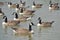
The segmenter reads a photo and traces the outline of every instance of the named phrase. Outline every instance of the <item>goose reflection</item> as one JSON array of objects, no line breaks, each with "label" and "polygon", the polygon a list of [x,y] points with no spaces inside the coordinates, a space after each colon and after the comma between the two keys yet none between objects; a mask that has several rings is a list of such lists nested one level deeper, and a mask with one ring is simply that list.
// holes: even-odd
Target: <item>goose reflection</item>
[{"label": "goose reflection", "polygon": [[3,28],[4,34],[8,34],[8,29],[12,27],[19,28],[19,25],[13,26],[4,26],[3,24]]},{"label": "goose reflection", "polygon": [[29,40],[32,40],[33,35],[28,35]]}]

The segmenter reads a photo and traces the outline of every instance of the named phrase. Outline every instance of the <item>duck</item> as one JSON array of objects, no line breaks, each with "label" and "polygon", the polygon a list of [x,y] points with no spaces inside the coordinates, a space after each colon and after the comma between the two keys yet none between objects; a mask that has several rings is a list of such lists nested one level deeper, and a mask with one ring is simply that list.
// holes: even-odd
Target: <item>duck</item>
[{"label": "duck", "polygon": [[54,22],[55,21],[47,22],[42,22],[41,17],[38,18],[39,22],[37,25],[37,26],[44,27],[51,27]]},{"label": "duck", "polygon": [[5,16],[3,17],[4,21],[2,23],[3,26],[15,26],[19,24],[20,22],[21,21],[9,20],[8,21],[7,16]]},{"label": "duck", "polygon": [[22,22],[31,20],[31,17],[22,16],[18,17],[18,14],[15,12],[13,12],[13,16],[15,14],[14,20]]},{"label": "duck", "polygon": [[49,10],[59,10],[59,8],[58,3],[52,3],[51,0],[50,0],[49,5]]},{"label": "duck", "polygon": [[4,14],[2,11],[1,7],[0,9],[0,16],[3,16]]},{"label": "duck", "polygon": [[23,28],[17,28],[11,27],[13,31],[15,34],[18,34],[25,35],[23,34],[27,35],[35,33],[34,32],[32,29],[32,25],[29,24],[29,29]]},{"label": "duck", "polygon": [[43,4],[35,4],[34,0],[33,3],[32,8],[41,8]]},{"label": "duck", "polygon": [[24,7],[26,3],[27,2],[22,2],[22,0],[20,0],[20,4],[19,7]]}]

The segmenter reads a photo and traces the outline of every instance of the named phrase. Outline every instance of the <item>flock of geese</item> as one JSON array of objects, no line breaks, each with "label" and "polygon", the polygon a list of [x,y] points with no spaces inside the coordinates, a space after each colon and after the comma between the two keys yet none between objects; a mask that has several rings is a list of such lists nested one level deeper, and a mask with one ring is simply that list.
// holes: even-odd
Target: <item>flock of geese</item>
[{"label": "flock of geese", "polygon": [[[26,8],[30,8],[28,7],[30,6],[26,7],[25,8],[26,2],[24,2],[21,0],[20,0],[20,4],[16,3],[16,4],[11,3],[13,2],[6,2],[8,3],[8,7],[11,8],[15,9],[17,11],[15,12],[14,12],[11,14],[15,16],[13,20],[8,20],[7,16],[6,16],[2,10],[2,8],[0,8],[0,16],[3,16],[4,22],[3,20],[2,25],[6,27],[11,26],[15,26],[21,23],[22,22],[28,21],[32,19],[30,18],[34,17],[30,15],[34,15],[34,12],[37,10],[30,10]],[[23,28],[19,28],[11,27],[13,30],[13,32],[21,34],[30,34],[34,32],[32,29],[32,26],[36,25],[32,22],[29,24],[29,29]],[[38,17],[38,21],[39,21],[37,25],[35,26],[44,27],[51,27],[54,22],[55,21],[47,22],[42,22],[42,21],[41,17]],[[49,5],[49,10],[59,10],[59,7],[58,3],[52,3],[52,1],[50,0]],[[33,1],[33,5],[32,6],[31,5],[32,9],[42,8],[43,4],[36,4],[35,1]],[[0,2],[0,5],[4,5],[4,3],[2,2]],[[22,17],[18,17],[18,14],[22,15],[20,16]]]}]

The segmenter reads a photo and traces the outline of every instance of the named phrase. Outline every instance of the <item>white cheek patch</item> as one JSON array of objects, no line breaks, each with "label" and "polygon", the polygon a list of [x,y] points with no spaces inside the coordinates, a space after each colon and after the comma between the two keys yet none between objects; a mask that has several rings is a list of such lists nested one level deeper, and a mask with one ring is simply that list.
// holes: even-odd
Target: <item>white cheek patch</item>
[{"label": "white cheek patch", "polygon": [[3,22],[2,24],[8,24],[4,22]]},{"label": "white cheek patch", "polygon": [[15,32],[17,31],[13,30],[14,33],[17,33]]},{"label": "white cheek patch", "polygon": [[34,4],[32,7],[33,8],[35,8]]},{"label": "white cheek patch", "polygon": [[33,29],[32,31],[31,29],[31,33],[34,33]]},{"label": "white cheek patch", "polygon": [[28,18],[27,19],[27,20],[31,20],[31,17],[30,17]]},{"label": "white cheek patch", "polygon": [[12,6],[8,4],[8,7],[10,7]]},{"label": "white cheek patch", "polygon": [[20,5],[23,6],[23,4]]},{"label": "white cheek patch", "polygon": [[18,14],[23,15],[25,13],[20,13]]},{"label": "white cheek patch", "polygon": [[3,15],[1,12],[0,15]]},{"label": "white cheek patch", "polygon": [[14,9],[17,11],[20,9],[16,8]]},{"label": "white cheek patch", "polygon": [[21,20],[17,18],[18,19],[15,18],[13,19],[17,21],[17,20]]},{"label": "white cheek patch", "polygon": [[40,26],[39,22],[37,25],[38,26]]},{"label": "white cheek patch", "polygon": [[53,7],[49,7],[50,11],[52,8]]},{"label": "white cheek patch", "polygon": [[5,30],[5,25],[8,23],[3,22],[2,25]]},{"label": "white cheek patch", "polygon": [[13,19],[16,20],[16,18]]}]

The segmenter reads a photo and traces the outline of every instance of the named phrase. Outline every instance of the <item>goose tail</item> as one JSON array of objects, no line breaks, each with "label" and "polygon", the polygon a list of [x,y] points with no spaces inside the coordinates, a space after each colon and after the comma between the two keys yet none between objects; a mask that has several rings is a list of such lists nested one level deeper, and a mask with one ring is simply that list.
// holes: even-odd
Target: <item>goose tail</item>
[{"label": "goose tail", "polygon": [[35,11],[32,11],[33,14]]}]

